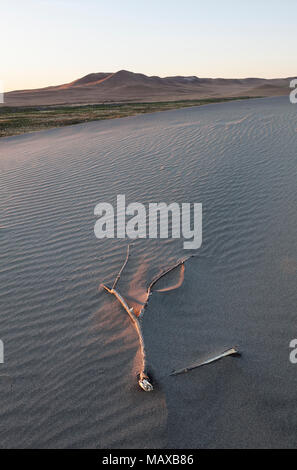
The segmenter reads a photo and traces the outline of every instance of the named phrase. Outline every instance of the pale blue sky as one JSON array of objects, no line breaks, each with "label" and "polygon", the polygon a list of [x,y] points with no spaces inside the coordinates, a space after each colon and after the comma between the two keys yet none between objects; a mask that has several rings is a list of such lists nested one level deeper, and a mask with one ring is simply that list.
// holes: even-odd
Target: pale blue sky
[{"label": "pale blue sky", "polygon": [[297,0],[202,0],[152,0],[148,1],[118,0],[1,0],[1,21],[0,25],[1,55],[0,79],[4,82],[4,90],[31,88],[64,83],[92,72],[112,72],[122,69],[153,75],[196,75],[202,77],[240,77],[257,76],[266,78],[292,76],[297,74],[296,42],[297,32]]}]

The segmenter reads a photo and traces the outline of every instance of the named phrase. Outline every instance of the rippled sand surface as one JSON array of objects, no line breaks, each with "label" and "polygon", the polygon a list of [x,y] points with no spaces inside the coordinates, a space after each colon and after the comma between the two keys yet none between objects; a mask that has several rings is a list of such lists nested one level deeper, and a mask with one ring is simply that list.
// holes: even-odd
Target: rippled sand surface
[{"label": "rippled sand surface", "polygon": [[[192,108],[116,120],[91,123],[0,140],[0,336],[5,346],[5,363],[0,365],[0,442],[2,447],[94,447],[98,448],[203,447],[294,447],[297,439],[296,389],[297,381],[296,366],[289,362],[289,341],[296,337],[297,121],[296,108],[285,98],[270,98]],[[126,313],[114,298],[99,288],[101,282],[111,283],[125,258],[127,239],[99,240],[94,237],[94,206],[101,201],[116,205],[116,194],[125,194],[127,202],[201,202],[203,206],[203,244],[182,270],[156,285],[143,318],[143,329],[149,362],[158,385],[153,393],[142,393],[135,382],[139,361],[138,338]],[[118,286],[131,304],[140,308],[145,299],[147,286],[156,274],[190,253],[183,249],[183,239],[147,240],[133,241],[129,260]],[[169,377],[170,371],[235,345],[242,351],[242,358],[229,358],[177,377]]]}]

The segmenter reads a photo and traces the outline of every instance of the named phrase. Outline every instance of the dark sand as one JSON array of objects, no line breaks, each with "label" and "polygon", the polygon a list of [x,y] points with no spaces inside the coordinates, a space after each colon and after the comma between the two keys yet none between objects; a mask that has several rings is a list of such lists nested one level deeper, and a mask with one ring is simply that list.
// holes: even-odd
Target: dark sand
[{"label": "dark sand", "polygon": [[[5,343],[5,364],[0,364],[0,447],[81,447],[96,448],[207,447],[297,447],[297,366],[289,362],[289,343],[296,335],[296,238],[297,220],[296,109],[287,98],[273,98],[213,105],[75,126],[0,140],[0,188],[1,202],[0,337]],[[111,283],[125,258],[126,240],[97,240],[93,234],[95,204],[103,201],[115,204],[116,194],[126,194],[127,202],[201,202],[203,206],[203,245],[186,263],[184,273],[180,268],[156,285],[143,317],[143,329],[148,359],[157,384],[155,392],[145,393],[138,388],[136,379],[139,363],[138,338],[126,313],[112,296],[97,288],[101,282]],[[139,305],[145,300],[147,286],[156,274],[190,252],[183,250],[182,240],[148,240],[133,241],[130,258],[118,286],[129,301]],[[240,358],[230,357],[180,376],[168,376],[172,370],[217,353],[236,345],[242,353]]]}]

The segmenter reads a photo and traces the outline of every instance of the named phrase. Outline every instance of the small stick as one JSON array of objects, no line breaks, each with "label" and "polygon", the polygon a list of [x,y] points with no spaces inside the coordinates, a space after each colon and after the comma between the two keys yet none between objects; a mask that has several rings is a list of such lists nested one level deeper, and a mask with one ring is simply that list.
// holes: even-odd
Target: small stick
[{"label": "small stick", "polygon": [[141,311],[141,315],[142,314],[148,303],[149,297],[151,293],[153,287],[160,279],[179,266],[185,263],[185,261],[186,261],[194,255],[190,255],[190,256],[183,258],[177,261],[174,265],[163,271],[154,278],[153,279],[149,285],[147,292],[147,298]]},{"label": "small stick", "polygon": [[137,318],[133,311],[133,308],[130,308],[127,303],[126,301],[119,292],[113,288],[110,288],[106,285],[102,284],[102,287],[111,294],[115,295],[115,296],[119,301],[130,317],[133,323],[137,322]]},{"label": "small stick", "polygon": [[130,308],[127,302],[117,289],[115,289],[117,283],[127,263],[129,255],[129,246],[128,244],[126,258],[113,284],[112,288],[110,288],[106,285],[102,284],[103,288],[109,293],[114,295],[128,314],[133,323],[139,338],[140,350],[141,350],[142,366],[141,370],[139,374],[139,378],[138,382],[140,387],[145,391],[152,391],[153,387],[148,376],[146,372],[146,357],[143,337],[139,321],[137,317],[134,313],[132,308]]},{"label": "small stick", "polygon": [[102,283],[103,288],[111,294],[115,296],[128,314],[133,323],[139,338],[140,350],[141,350],[142,366],[141,370],[139,374],[139,378],[138,382],[141,388],[145,391],[152,391],[153,387],[148,376],[146,372],[147,367],[146,364],[146,357],[143,337],[139,321],[136,315],[134,314],[133,309],[129,307],[126,301],[118,291],[103,284]]},{"label": "small stick", "polygon": [[116,277],[112,287],[112,289],[115,289],[117,283],[120,278],[121,275],[128,261],[130,248],[130,245],[127,246],[127,251],[126,258],[117,276]]},{"label": "small stick", "polygon": [[204,361],[192,364],[189,366],[185,368],[177,370],[172,371],[170,375],[173,376],[188,372],[189,371],[199,367],[216,361],[222,358],[227,356],[232,355],[240,356],[241,355],[235,348],[231,348],[215,356]]}]

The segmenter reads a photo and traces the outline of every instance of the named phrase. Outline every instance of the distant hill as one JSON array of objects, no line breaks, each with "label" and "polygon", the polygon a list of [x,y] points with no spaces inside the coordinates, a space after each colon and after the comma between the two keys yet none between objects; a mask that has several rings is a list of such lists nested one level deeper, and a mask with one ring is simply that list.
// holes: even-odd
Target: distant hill
[{"label": "distant hill", "polygon": [[257,96],[274,96],[290,94],[289,83],[292,78],[276,79],[248,78],[243,79],[201,78],[194,76],[177,76],[161,78],[156,76],[147,76],[143,74],[121,70],[115,73],[91,73],[70,83],[38,89],[7,92],[4,97],[5,101],[4,105],[12,106],[66,104],[79,104],[117,102],[137,102],[187,100],[214,97]]}]

